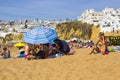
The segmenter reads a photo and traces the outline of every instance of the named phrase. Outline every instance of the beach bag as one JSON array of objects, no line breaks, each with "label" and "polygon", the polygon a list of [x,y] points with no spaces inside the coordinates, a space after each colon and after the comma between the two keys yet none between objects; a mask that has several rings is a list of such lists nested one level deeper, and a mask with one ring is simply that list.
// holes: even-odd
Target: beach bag
[{"label": "beach bag", "polygon": [[67,42],[66,42],[62,40],[63,49],[63,53],[69,53],[70,52],[70,48]]}]

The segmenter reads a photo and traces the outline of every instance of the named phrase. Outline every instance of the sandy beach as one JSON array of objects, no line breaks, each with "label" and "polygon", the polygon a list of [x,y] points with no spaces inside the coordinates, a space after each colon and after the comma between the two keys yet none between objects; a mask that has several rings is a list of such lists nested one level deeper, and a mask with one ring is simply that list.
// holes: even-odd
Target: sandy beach
[{"label": "sandy beach", "polygon": [[90,48],[86,48],[82,49],[76,49],[76,51],[75,55],[59,57],[58,58],[41,60],[34,60],[16,59],[12,59],[14,58],[8,59],[0,59],[0,72],[1,72],[0,76],[0,80],[119,80],[120,70],[120,56],[119,52],[112,52],[108,55],[95,54],[89,55],[88,55],[91,50]]}]

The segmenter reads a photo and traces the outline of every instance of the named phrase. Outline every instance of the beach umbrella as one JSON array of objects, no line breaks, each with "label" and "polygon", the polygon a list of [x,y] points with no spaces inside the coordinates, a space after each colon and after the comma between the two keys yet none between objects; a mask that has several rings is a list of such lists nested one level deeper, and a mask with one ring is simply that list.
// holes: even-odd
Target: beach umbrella
[{"label": "beach umbrella", "polygon": [[58,38],[57,34],[55,30],[47,27],[37,27],[25,33],[24,36],[23,41],[27,43],[34,44],[40,44],[53,43],[53,39],[54,40]]},{"label": "beach umbrella", "polygon": [[21,42],[18,42],[13,45],[16,47],[21,47],[25,46],[25,44]]}]

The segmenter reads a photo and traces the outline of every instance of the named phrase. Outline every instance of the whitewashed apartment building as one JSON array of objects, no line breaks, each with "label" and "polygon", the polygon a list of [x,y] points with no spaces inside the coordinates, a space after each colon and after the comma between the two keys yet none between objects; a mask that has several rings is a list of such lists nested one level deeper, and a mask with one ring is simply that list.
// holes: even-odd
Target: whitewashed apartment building
[{"label": "whitewashed apartment building", "polygon": [[93,9],[89,9],[84,11],[82,14],[83,15],[78,16],[78,21],[82,21],[82,22],[96,25],[100,25],[100,32],[113,32],[120,29],[120,9],[106,8],[101,12],[97,12]]}]

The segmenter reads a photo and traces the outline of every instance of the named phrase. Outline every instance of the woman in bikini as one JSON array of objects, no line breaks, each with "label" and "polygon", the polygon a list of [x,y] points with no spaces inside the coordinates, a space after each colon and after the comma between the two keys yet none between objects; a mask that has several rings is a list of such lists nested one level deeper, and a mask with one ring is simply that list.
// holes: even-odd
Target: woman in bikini
[{"label": "woman in bikini", "polygon": [[29,60],[31,59],[35,59],[35,57],[34,52],[35,54],[34,49],[34,45],[30,44],[27,44],[25,47],[25,58]]},{"label": "woman in bikini", "polygon": [[94,51],[96,51],[97,54],[98,53],[102,53],[103,55],[108,54],[108,48],[106,42],[107,44],[106,38],[105,40],[105,36],[103,32],[100,32],[99,34],[99,38],[96,44],[93,48],[93,49],[90,53],[90,54],[95,53]]}]

